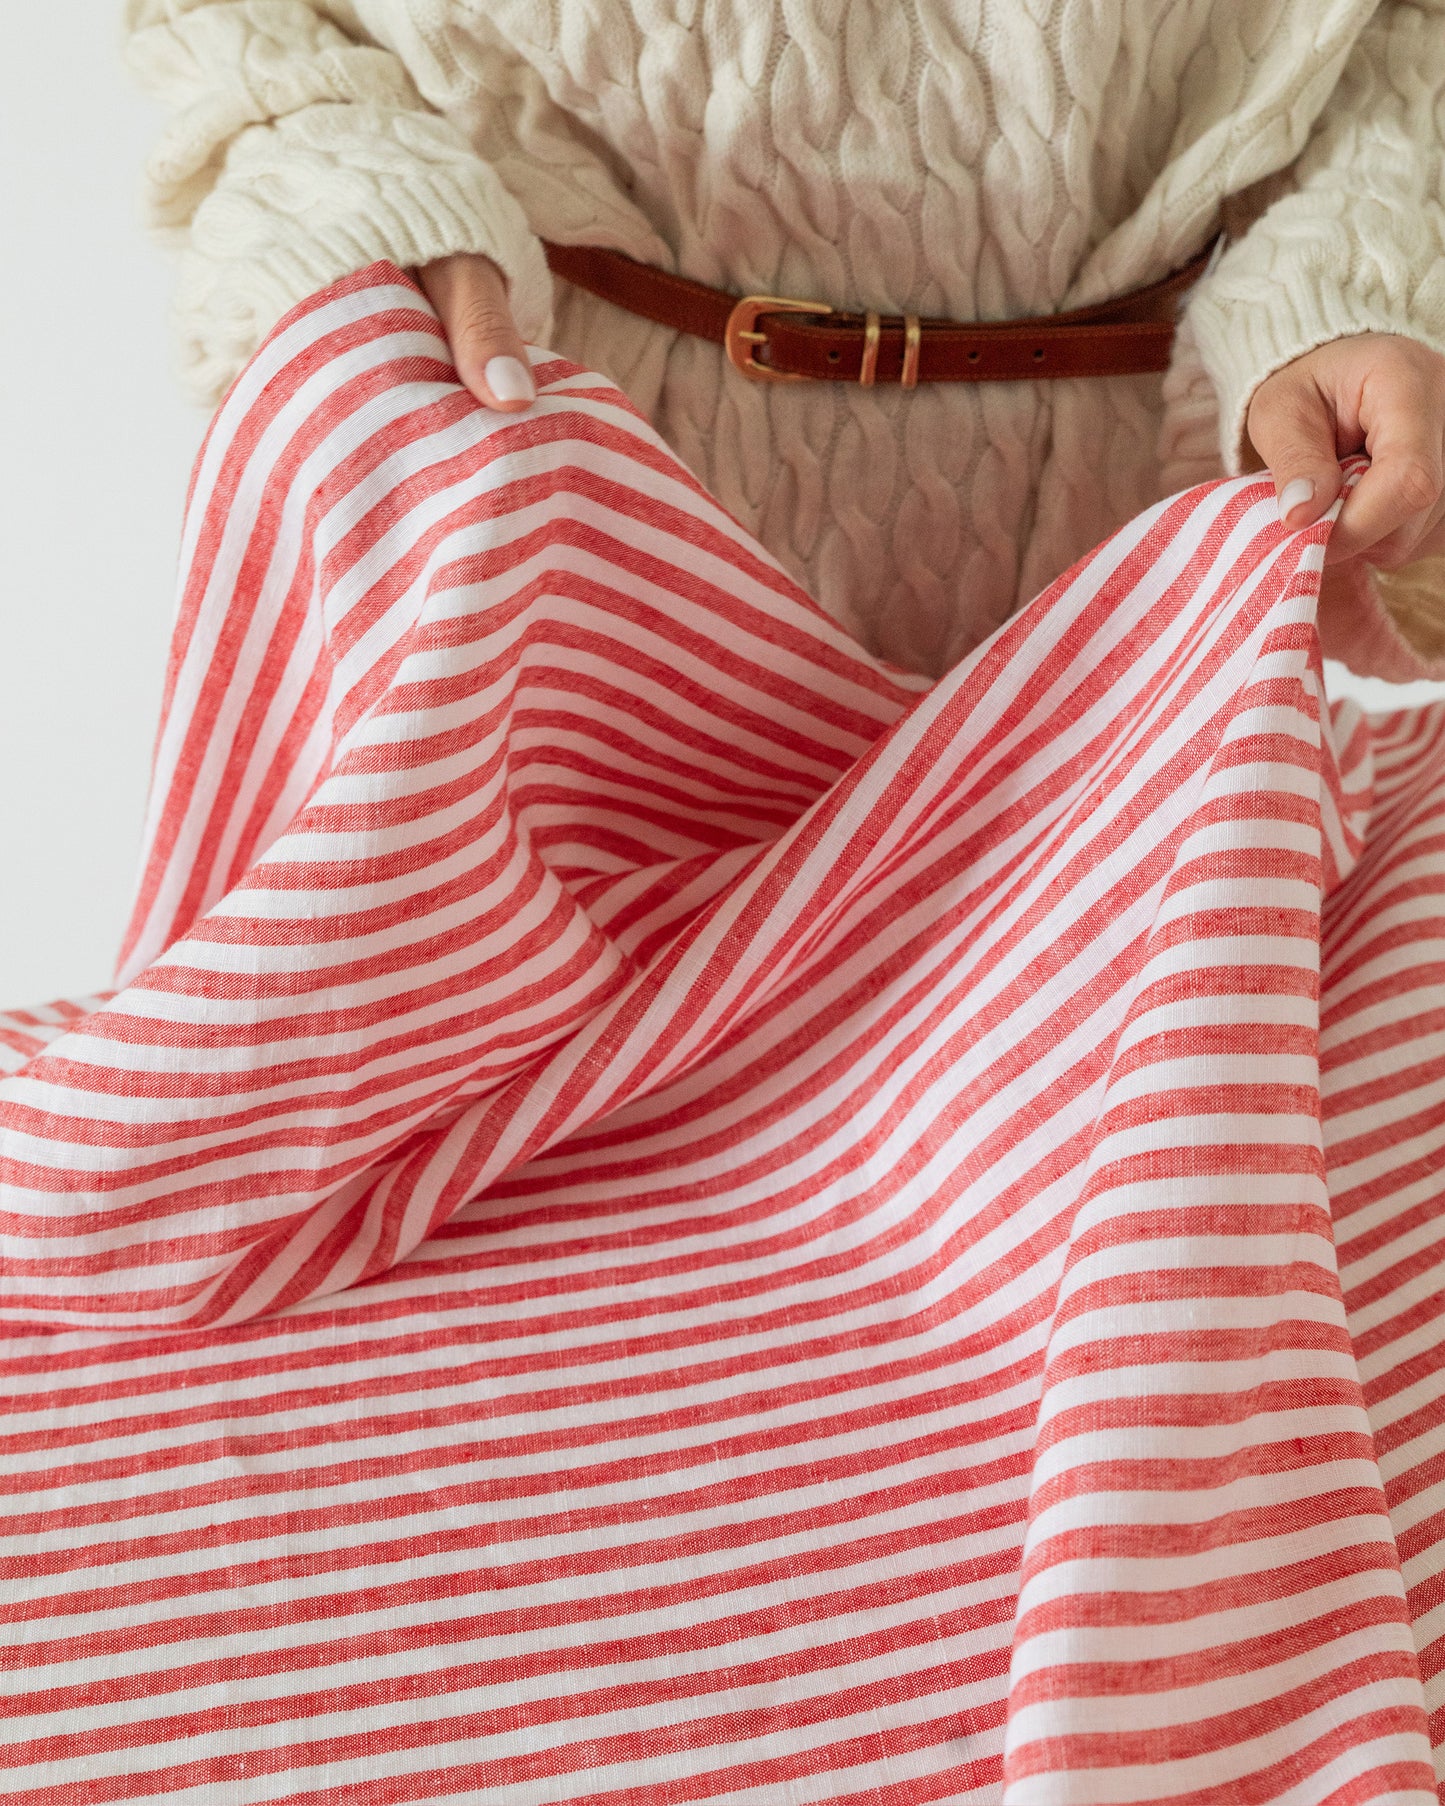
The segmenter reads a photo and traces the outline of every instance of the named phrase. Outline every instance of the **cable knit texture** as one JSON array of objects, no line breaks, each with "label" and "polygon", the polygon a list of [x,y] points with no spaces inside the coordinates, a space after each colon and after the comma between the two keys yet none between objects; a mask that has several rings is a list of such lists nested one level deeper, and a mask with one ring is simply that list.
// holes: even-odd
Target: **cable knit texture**
[{"label": "cable knit texture", "polygon": [[[522,334],[616,378],[713,493],[864,643],[905,666],[937,674],[1129,516],[1173,489],[1240,467],[1248,397],[1268,373],[1321,342],[1364,329],[1403,333],[1445,349],[1445,0],[527,0],[126,0],[126,59],[171,115],[146,171],[149,221],[180,254],[177,318],[187,390],[212,405],[283,310],[332,279],[382,256],[408,268],[458,249],[487,253],[504,269]],[[918,388],[748,384],[713,345],[651,325],[549,277],[539,238],[606,245],[727,289],[812,296],[836,305],[994,321],[1081,305],[1158,279],[1199,251],[1223,220],[1240,236],[1189,299],[1168,375]],[[1389,587],[1372,592],[1372,631],[1335,648],[1357,666],[1416,676],[1439,668],[1430,606],[1439,570],[1406,578],[1410,606],[1397,616]]]}]

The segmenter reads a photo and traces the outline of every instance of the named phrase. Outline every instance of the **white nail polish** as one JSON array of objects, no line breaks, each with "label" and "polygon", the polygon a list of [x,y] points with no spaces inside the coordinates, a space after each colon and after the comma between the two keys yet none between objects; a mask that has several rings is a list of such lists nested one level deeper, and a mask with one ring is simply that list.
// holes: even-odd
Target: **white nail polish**
[{"label": "white nail polish", "polygon": [[498,355],[491,358],[485,366],[484,377],[491,393],[497,401],[534,400],[536,395],[535,385],[527,367],[515,357]]},{"label": "white nail polish", "polygon": [[1300,477],[1290,481],[1281,492],[1278,498],[1279,516],[1282,522],[1294,508],[1310,500],[1314,493],[1314,485],[1311,480]]}]

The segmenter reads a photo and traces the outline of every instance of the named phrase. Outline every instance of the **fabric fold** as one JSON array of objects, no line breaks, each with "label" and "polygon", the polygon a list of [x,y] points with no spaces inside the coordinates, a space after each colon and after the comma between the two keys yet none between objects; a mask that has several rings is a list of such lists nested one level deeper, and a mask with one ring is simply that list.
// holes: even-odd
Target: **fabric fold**
[{"label": "fabric fold", "polygon": [[1315,621],[1330,519],[1286,533],[1267,477],[1224,479],[1170,496],[1095,549],[934,685],[864,653],[700,487],[613,383],[534,348],[539,401],[521,417],[487,414],[456,381],[434,312],[395,265],[375,263],[293,308],[231,387],[196,462],[138,903],[114,993],[0,1017],[0,1359],[11,1376],[0,1616],[18,1627],[14,1801],[460,1799],[498,1788],[510,1802],[1049,1802],[1434,1800],[1445,1491],[1438,1181],[1444,1151],[1445,709],[1374,718],[1325,702]]}]

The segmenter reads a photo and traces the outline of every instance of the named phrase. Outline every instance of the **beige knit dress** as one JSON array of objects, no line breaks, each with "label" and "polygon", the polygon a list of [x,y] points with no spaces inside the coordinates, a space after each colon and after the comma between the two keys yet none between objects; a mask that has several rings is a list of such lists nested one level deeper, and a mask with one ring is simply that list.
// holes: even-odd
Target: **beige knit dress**
[{"label": "beige knit dress", "polygon": [[[172,113],[147,169],[150,220],[181,258],[176,316],[187,388],[211,404],[285,308],[335,277],[383,256],[406,268],[458,249],[486,252],[506,271],[522,333],[616,379],[715,496],[844,624],[872,649],[919,670],[940,673],[1102,537],[1161,494],[1241,465],[1242,424],[1250,393],[1271,370],[1332,337],[1365,330],[1406,333],[1445,353],[1445,0],[495,0],[126,0],[127,62]],[[1190,299],[1169,375],[893,389],[747,383],[714,345],[649,324],[549,277],[539,239],[601,244],[728,289],[819,298],[836,306],[987,320],[1054,311],[1154,282],[1207,244],[1223,219],[1241,235]],[[1377,634],[1360,668],[1400,662]]]}]

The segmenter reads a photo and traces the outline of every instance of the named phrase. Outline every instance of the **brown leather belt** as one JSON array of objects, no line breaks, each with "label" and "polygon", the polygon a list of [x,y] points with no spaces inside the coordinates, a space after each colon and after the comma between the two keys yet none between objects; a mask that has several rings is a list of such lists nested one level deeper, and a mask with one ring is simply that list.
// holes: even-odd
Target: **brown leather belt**
[{"label": "brown leather belt", "polygon": [[963,324],[940,318],[841,312],[823,303],[760,295],[735,296],[602,248],[544,243],[550,270],[573,284],[656,323],[721,343],[734,366],[752,380],[775,382],[808,380],[899,383],[905,387],[933,381],[1008,381],[1164,371],[1168,367],[1179,298],[1204,272],[1223,235],[1187,265],[1155,284],[1110,301],[1047,316],[990,323]]}]

